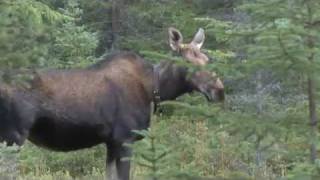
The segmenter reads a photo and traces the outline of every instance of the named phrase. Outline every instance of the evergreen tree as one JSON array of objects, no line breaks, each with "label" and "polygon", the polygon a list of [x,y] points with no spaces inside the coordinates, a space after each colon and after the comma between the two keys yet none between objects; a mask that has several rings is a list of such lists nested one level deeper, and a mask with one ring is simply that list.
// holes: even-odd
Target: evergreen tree
[{"label": "evergreen tree", "polygon": [[51,30],[55,25],[64,21],[72,20],[70,17],[52,9],[45,4],[34,0],[17,0],[13,1],[9,0],[3,0],[0,4],[0,55],[1,53],[0,61],[0,65],[7,68],[26,67],[46,60],[49,47],[50,35]]},{"label": "evergreen tree", "polygon": [[317,158],[316,146],[318,133],[317,130],[317,114],[316,112],[317,98],[316,94],[318,85],[319,59],[320,50],[317,48],[320,42],[319,25],[320,19],[319,2],[314,0],[292,0],[288,1],[278,0],[265,1],[259,0],[252,3],[247,3],[241,7],[249,11],[253,21],[249,24],[250,33],[253,34],[253,42],[249,50],[250,58],[262,67],[269,68],[283,76],[295,79],[293,83],[299,86],[299,79],[302,78],[303,84],[306,88],[306,94],[308,95],[309,111],[309,121],[307,122],[310,126],[309,134],[310,144],[310,159],[313,164]]},{"label": "evergreen tree", "polygon": [[52,65],[59,66],[66,63],[73,64],[78,63],[81,61],[88,60],[87,57],[94,55],[94,51],[97,43],[97,39],[95,34],[86,30],[84,26],[77,25],[76,23],[82,13],[77,7],[77,0],[69,1],[65,6],[65,10],[59,9],[59,10],[51,8],[48,4],[34,0],[21,0],[11,1],[3,0],[0,5],[0,13],[2,18],[0,20],[0,64],[2,68],[12,68],[45,66]]}]

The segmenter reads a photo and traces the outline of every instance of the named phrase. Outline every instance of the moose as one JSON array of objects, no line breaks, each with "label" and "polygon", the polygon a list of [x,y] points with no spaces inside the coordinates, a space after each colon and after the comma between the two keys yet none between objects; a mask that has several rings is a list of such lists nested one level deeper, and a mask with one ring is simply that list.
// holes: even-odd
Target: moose
[{"label": "moose", "polygon": [[[110,55],[92,66],[85,68],[62,70],[49,70],[39,71],[35,73],[29,88],[23,88],[1,83],[0,88],[0,141],[6,141],[8,145],[16,144],[21,146],[26,139],[39,146],[57,151],[69,151],[87,148],[103,143],[107,145],[107,170],[109,180],[129,180],[130,162],[122,159],[124,157],[130,157],[131,151],[124,143],[131,143],[141,138],[132,131],[146,129],[150,125],[151,106],[157,93],[161,101],[172,100],[181,95],[195,91],[202,93],[210,102],[219,102],[224,100],[224,87],[222,81],[213,73],[206,71],[189,72],[189,68],[176,65],[169,61],[164,61],[157,65],[153,65],[135,53],[129,52],[121,52]],[[181,32],[174,28],[169,28],[169,46],[187,60],[196,65],[204,65],[208,63],[208,57],[200,50],[205,38],[203,29],[199,29],[190,44],[183,44]]]}]

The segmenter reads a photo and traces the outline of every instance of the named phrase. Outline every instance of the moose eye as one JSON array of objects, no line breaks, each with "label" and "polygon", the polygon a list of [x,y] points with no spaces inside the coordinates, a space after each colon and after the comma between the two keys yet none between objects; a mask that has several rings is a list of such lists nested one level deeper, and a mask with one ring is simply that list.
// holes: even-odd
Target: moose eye
[{"label": "moose eye", "polygon": [[193,51],[193,56],[198,57],[199,55],[199,53],[195,51]]}]

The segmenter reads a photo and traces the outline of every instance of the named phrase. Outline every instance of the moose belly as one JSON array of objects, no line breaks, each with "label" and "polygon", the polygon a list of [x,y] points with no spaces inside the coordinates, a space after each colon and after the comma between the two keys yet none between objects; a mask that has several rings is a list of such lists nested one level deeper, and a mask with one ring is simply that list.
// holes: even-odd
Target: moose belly
[{"label": "moose belly", "polygon": [[94,146],[103,142],[102,134],[103,126],[94,124],[77,123],[64,121],[60,121],[56,122],[51,119],[41,119],[31,128],[30,133],[28,138],[31,142],[35,144],[52,150],[61,151],[69,151],[87,148]]}]

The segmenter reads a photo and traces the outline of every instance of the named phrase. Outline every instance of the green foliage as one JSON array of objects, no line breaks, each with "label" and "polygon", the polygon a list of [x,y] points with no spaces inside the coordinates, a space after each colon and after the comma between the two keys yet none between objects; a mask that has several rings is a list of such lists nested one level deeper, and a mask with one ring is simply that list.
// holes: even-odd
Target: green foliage
[{"label": "green foliage", "polygon": [[0,143],[0,178],[12,178],[18,175],[19,174],[18,167],[18,157],[17,152],[19,151],[19,147],[17,146],[15,146],[7,147],[5,143]]},{"label": "green foliage", "polygon": [[177,169],[173,169],[175,161],[173,151],[160,142],[156,135],[150,130],[135,131],[135,133],[145,138],[136,144],[130,146],[134,151],[134,157],[133,162],[139,166],[147,170],[147,178],[154,180],[173,178],[174,174],[172,173],[177,173]]},{"label": "green foliage", "polygon": [[[21,151],[19,156],[20,166],[21,171],[25,174],[29,174],[35,176],[40,176],[45,175],[48,173],[57,173],[66,172],[72,177],[76,176],[80,177],[84,175],[90,175],[93,173],[98,173],[103,174],[105,167],[105,147],[101,146],[86,150],[66,153],[60,152],[54,152],[34,146],[29,143],[27,143]],[[62,166],[65,169],[61,169]]]},{"label": "green foliage", "polygon": [[0,7],[1,18],[0,21],[0,63],[2,67],[25,67],[38,62],[41,59],[45,59],[48,49],[48,45],[47,43],[50,39],[50,35],[48,31],[50,31],[51,27],[58,23],[70,20],[70,17],[51,9],[45,4],[32,0],[22,1],[23,0],[13,1],[8,1],[6,0],[1,2]]},{"label": "green foliage", "polygon": [[[307,59],[313,54],[318,57],[319,50],[316,47],[319,41],[318,25],[314,23],[319,21],[319,4],[314,1],[308,1],[307,3],[297,0],[289,2],[285,1],[274,0],[270,1],[258,1],[255,3],[247,3],[240,7],[250,12],[253,18],[251,23],[244,29],[248,30],[246,33],[253,36],[253,43],[249,45],[249,49],[248,51],[250,58],[258,61],[258,65],[275,70],[281,71],[282,73],[286,72],[305,73],[314,72],[318,70],[320,64],[311,62]],[[315,48],[310,47],[310,39],[311,37]]]},{"label": "green foliage", "polygon": [[95,33],[93,33],[86,31],[85,27],[76,25],[76,20],[80,13],[75,2],[70,0],[66,10],[60,11],[53,9],[44,3],[33,0],[22,1],[22,0],[17,1],[3,1],[0,5],[1,20],[0,21],[0,63],[2,67],[13,68],[39,66],[59,66],[60,63],[64,67],[71,64],[87,64],[83,61],[91,62],[94,58],[91,57],[97,45],[97,39]]},{"label": "green foliage", "polygon": [[[53,46],[50,52],[51,60],[44,62],[46,66],[52,67],[56,66],[62,68],[66,68],[82,66],[83,67],[93,63],[95,61],[94,52],[97,47],[98,41],[96,33],[89,32],[84,25],[77,25],[75,21],[71,21],[62,24],[54,33],[53,36],[55,37]],[[77,1],[68,1],[67,7],[64,13],[75,18],[79,18],[83,12],[79,9]]]},{"label": "green foliage", "polygon": [[[318,8],[319,4],[315,1],[281,1],[277,0],[265,1],[247,1],[238,9],[246,11],[251,18],[249,22],[240,25],[235,29],[237,34],[245,38],[248,42],[244,49],[247,53],[247,61],[246,63],[249,68],[248,75],[252,75],[257,76],[252,78],[256,84],[256,102],[253,102],[258,113],[253,119],[257,124],[250,124],[251,120],[247,121],[246,129],[253,129],[255,138],[255,145],[261,145],[260,140],[265,139],[265,140],[274,142],[269,149],[276,148],[275,152],[288,162],[295,161],[290,167],[299,167],[300,163],[305,164],[308,160],[306,158],[307,150],[302,148],[298,150],[293,148],[291,144],[303,144],[304,147],[317,142],[318,133],[312,130],[308,124],[308,112],[310,107],[305,106],[308,102],[304,95],[310,95],[310,91],[306,92],[305,87],[310,88],[307,83],[307,79],[312,79],[313,83],[318,84],[319,80],[316,80],[319,64],[318,57],[319,51],[316,47],[320,40],[315,23],[319,21],[319,16],[320,12]],[[268,88],[264,83],[271,80],[274,82],[278,82],[281,89],[277,90],[287,89],[285,93],[291,98],[296,97],[302,97],[298,104],[296,100],[289,102],[280,102],[278,97],[275,97],[271,90],[264,90]],[[303,89],[293,88],[300,86],[304,87]],[[269,107],[264,103],[273,103]],[[284,143],[288,147],[281,147]],[[275,83],[270,82],[271,87]],[[267,155],[273,155],[269,151]],[[290,82],[290,84],[280,82]],[[295,90],[297,91],[290,90],[290,87]],[[284,153],[280,155],[281,150]]]},{"label": "green foliage", "polygon": [[[167,53],[168,48],[166,48],[167,44],[167,28],[173,25],[179,28],[184,27],[188,27],[188,29],[184,29],[184,34],[186,34],[189,38],[193,32],[198,28],[194,21],[184,21],[187,19],[192,19],[194,14],[191,9],[185,8],[187,6],[181,1],[165,1],[163,2],[151,0],[140,0],[135,5],[128,8],[128,19],[123,23],[126,29],[131,29],[123,32],[123,38],[119,41],[121,42],[120,47],[125,48],[131,49],[136,51],[147,50],[152,50],[161,51],[165,48]],[[188,26],[184,23],[188,22]]]}]

